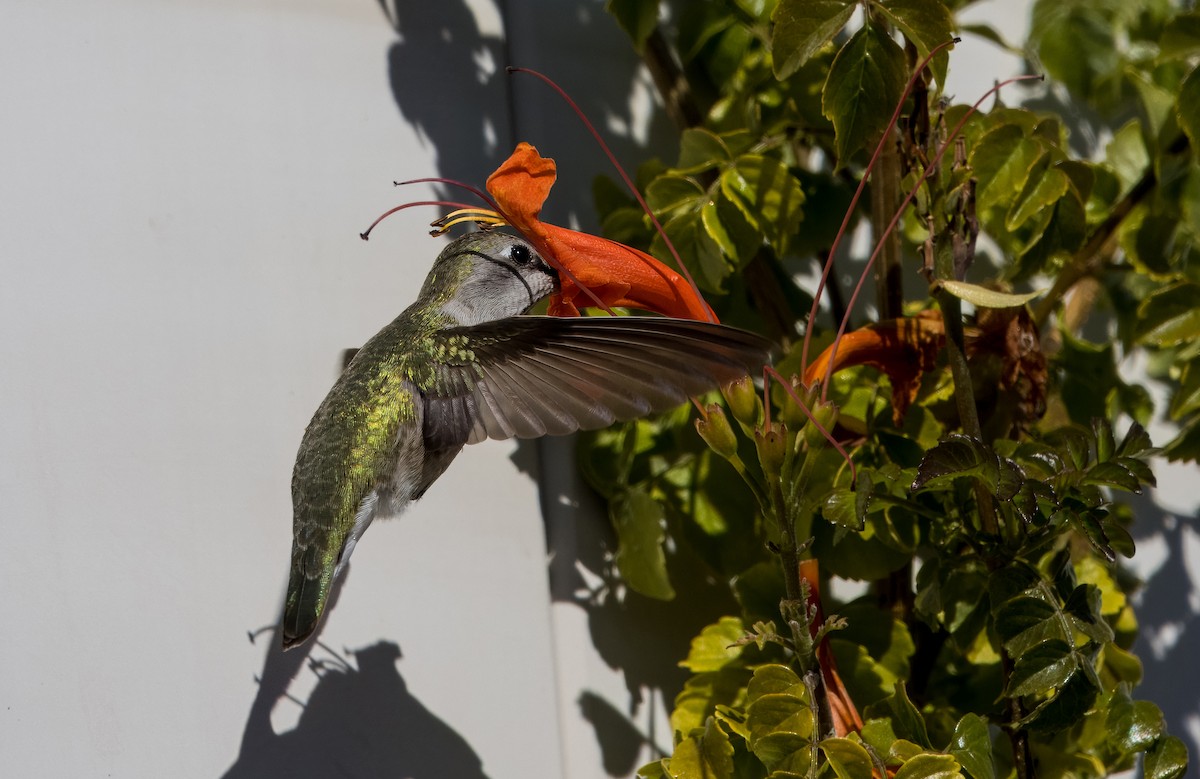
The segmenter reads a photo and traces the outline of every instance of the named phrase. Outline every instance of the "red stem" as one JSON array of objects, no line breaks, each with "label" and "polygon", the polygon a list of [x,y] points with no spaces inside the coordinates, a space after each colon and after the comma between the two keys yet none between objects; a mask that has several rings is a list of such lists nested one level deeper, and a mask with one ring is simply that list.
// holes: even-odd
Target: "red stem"
[{"label": "red stem", "polygon": [[[889,121],[860,180],[859,184],[845,213],[843,220],[832,244],[816,290],[805,329],[801,355],[801,366],[807,366],[809,349],[813,327],[822,295],[833,265],[837,249],[847,229],[857,204],[865,188],[867,181],[884,149],[900,116],[904,105],[916,82],[934,56],[947,47],[958,43],[961,39],[956,37],[937,46],[919,63],[910,77]],[[847,307],[847,314],[851,308]]]}]

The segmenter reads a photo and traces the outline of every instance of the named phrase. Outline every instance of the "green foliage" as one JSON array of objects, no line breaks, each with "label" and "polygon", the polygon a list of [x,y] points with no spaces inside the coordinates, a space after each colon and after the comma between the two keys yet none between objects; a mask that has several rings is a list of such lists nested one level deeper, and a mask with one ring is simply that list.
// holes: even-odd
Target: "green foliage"
[{"label": "green foliage", "polygon": [[[1175,460],[1200,458],[1200,266],[1191,258],[1200,240],[1200,169],[1192,149],[1200,127],[1200,16],[1166,0],[1038,0],[1028,47],[1052,82],[1039,112],[1015,106],[1023,87],[1008,87],[986,114],[947,102],[938,91],[960,55],[940,47],[959,31],[958,3],[933,0],[707,0],[675,4],[662,15],[655,0],[623,0],[608,5],[639,49],[655,33],[675,50],[687,86],[665,98],[690,101],[671,114],[700,118],[680,131],[679,153],[671,163],[647,161],[637,181],[668,237],[726,322],[763,329],[784,343],[779,381],[763,396],[747,380],[726,390],[730,414],[711,401],[692,430],[687,411],[591,434],[580,446],[585,476],[608,499],[616,540],[611,572],[637,597],[686,605],[697,570],[723,605],[679,663],[690,674],[674,702],[672,752],[640,770],[644,777],[953,777],[1102,776],[1142,761],[1147,777],[1182,776],[1188,757],[1153,703],[1132,697],[1142,666],[1129,650],[1137,626],[1120,560],[1135,553],[1121,496],[1154,484],[1145,424],[1157,410],[1180,429],[1161,451]],[[856,331],[844,340],[826,389],[800,381],[814,355],[798,343],[812,297],[793,282],[795,263],[827,256],[867,161],[884,134],[894,176],[871,178],[887,203],[915,194],[898,227],[905,273],[924,273],[931,297],[904,302],[905,311],[937,326]],[[608,235],[675,261],[631,198],[602,182],[596,194]],[[1167,408],[1155,410],[1148,392],[1122,378],[1122,362],[1139,350],[1169,391]],[[830,574],[870,583],[870,594],[824,615],[819,591]],[[933,54],[893,129],[887,124],[918,62]],[[864,200],[849,222],[867,220],[878,239],[890,215],[872,214]],[[994,30],[976,25],[971,43],[1001,40]],[[987,262],[974,262],[980,233],[988,237]],[[1103,148],[1087,149],[1087,137],[1111,138]],[[833,338],[814,323],[816,344]],[[920,337],[936,340],[924,360]],[[954,153],[934,162],[946,142]]]}]

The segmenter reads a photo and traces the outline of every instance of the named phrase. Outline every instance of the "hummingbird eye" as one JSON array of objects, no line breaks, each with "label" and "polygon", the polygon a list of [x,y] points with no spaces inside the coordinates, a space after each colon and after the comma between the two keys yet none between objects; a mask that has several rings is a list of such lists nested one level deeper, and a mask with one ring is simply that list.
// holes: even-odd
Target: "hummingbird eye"
[{"label": "hummingbird eye", "polygon": [[515,263],[522,266],[530,264],[533,258],[529,248],[522,244],[514,244],[510,251],[509,257]]}]

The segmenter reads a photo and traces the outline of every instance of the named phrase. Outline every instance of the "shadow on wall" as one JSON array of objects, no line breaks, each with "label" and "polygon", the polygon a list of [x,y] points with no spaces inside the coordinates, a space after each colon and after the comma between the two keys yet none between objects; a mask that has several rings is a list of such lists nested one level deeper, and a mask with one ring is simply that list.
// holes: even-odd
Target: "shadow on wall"
[{"label": "shadow on wall", "polygon": [[[349,653],[352,657],[343,657],[325,646],[311,642],[303,648],[283,653],[276,630],[263,633],[271,643],[257,695],[245,727],[240,754],[224,779],[264,779],[282,776],[315,779],[334,776],[357,777],[395,776],[416,779],[451,777],[467,779],[484,778],[480,760],[467,741],[410,694],[397,668],[401,648],[387,640]],[[288,686],[315,647],[331,659],[309,662],[310,671],[320,677],[295,728],[282,734],[275,733],[270,722],[271,710],[286,693]]]},{"label": "shadow on wall", "polygon": [[[503,70],[510,63],[541,70],[561,84],[578,101],[623,161],[644,159],[648,142],[673,157],[674,132],[660,110],[640,118],[629,96],[646,83],[635,54],[600,0],[527,0],[503,8],[506,37],[485,31],[465,0],[434,4],[411,0],[374,0],[397,37],[386,52],[385,65],[398,112],[433,150],[437,169],[404,171],[414,177],[437,176],[479,186],[520,140],[527,140],[558,162],[561,178],[545,209],[550,221],[596,229],[590,182],[597,173],[613,174],[604,155],[556,94],[530,76],[511,77]],[[261,635],[271,643],[245,725],[239,755],[225,775],[229,779],[253,777],[484,777],[480,760],[467,741],[410,694],[398,669],[399,643],[385,639],[343,657],[318,643],[319,633],[305,647],[282,653],[275,630]],[[552,598],[576,604],[588,613],[593,645],[606,663],[623,671],[631,697],[630,712],[622,712],[585,692],[577,715],[595,728],[609,775],[632,773],[643,745],[671,742],[671,734],[641,733],[629,719],[643,706],[643,689],[658,689],[670,701],[687,675],[675,665],[710,614],[690,615],[638,596],[616,599],[604,550],[614,549],[606,516],[575,472],[572,439],[553,441],[555,466],[542,487],[548,546],[552,555]],[[320,678],[294,730],[276,734],[270,713],[305,666]],[[545,454],[540,442],[523,442],[513,459],[536,479],[536,453]],[[587,510],[546,513],[559,494],[580,495]],[[602,589],[587,593],[579,576],[580,568],[608,576]],[[472,196],[438,184],[439,197],[470,201]],[[686,590],[694,572],[672,571],[673,582]],[[325,617],[336,610],[337,586]],[[312,653],[330,656],[324,661],[309,659]]]},{"label": "shadow on wall", "polygon": [[[402,115],[435,150],[437,169],[420,175],[435,175],[479,186],[497,163],[498,146],[507,139],[509,124],[503,39],[482,33],[471,9],[462,0],[433,4],[411,0],[376,0],[399,39],[388,49],[386,64],[393,97]],[[447,191],[445,195],[462,200],[463,192]]]},{"label": "shadow on wall", "polygon": [[1186,741],[1193,759],[1200,754],[1200,705],[1194,685],[1180,683],[1181,677],[1190,677],[1189,669],[1200,655],[1200,614],[1196,612],[1200,585],[1188,571],[1187,547],[1195,543],[1198,529],[1195,522],[1173,514],[1154,502],[1153,493],[1129,498],[1136,519],[1131,528],[1139,551],[1153,543],[1165,546],[1167,554],[1160,567],[1150,575],[1140,592],[1140,599],[1135,605],[1138,621],[1138,638],[1133,649],[1142,661],[1144,669],[1143,682],[1132,691],[1132,698],[1152,701],[1163,710],[1169,733]]}]

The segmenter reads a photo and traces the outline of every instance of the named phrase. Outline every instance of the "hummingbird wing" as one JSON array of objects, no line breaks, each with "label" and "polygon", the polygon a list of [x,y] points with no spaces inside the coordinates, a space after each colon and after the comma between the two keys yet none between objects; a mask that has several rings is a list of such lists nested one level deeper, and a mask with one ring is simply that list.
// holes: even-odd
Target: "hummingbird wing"
[{"label": "hummingbird wing", "polygon": [[441,364],[435,382],[425,387],[425,431],[436,430],[471,444],[485,439],[533,438],[599,428],[676,407],[692,395],[698,395],[760,369],[771,358],[772,344],[758,335],[722,325],[686,320],[651,317],[558,318],[521,316],[446,331],[440,336],[470,343],[470,355]]}]

